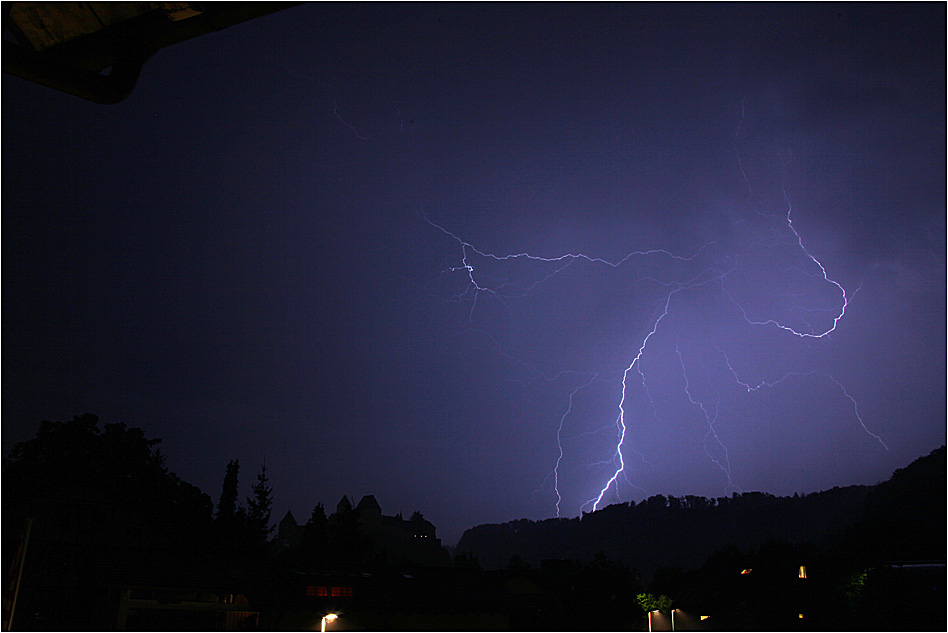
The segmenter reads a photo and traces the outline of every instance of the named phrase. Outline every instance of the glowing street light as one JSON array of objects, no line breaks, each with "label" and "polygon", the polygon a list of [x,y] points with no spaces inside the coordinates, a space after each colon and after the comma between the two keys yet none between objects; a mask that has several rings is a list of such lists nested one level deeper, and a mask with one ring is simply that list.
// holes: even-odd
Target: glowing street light
[{"label": "glowing street light", "polygon": [[[653,623],[652,619],[654,614],[661,614],[661,609],[655,609],[648,612],[648,620],[649,632],[653,631]],[[670,609],[670,617],[671,631],[675,631],[675,612],[680,609]],[[708,616],[702,616],[702,619],[706,619]]]},{"label": "glowing street light", "polygon": [[657,608],[656,610],[648,611],[648,621],[649,629],[648,629],[650,633],[652,632],[652,614],[658,612]]},{"label": "glowing street light", "polygon": [[322,617],[321,622],[321,633],[325,633],[326,629],[327,622],[332,622],[338,618],[338,615],[334,613],[330,613]]}]

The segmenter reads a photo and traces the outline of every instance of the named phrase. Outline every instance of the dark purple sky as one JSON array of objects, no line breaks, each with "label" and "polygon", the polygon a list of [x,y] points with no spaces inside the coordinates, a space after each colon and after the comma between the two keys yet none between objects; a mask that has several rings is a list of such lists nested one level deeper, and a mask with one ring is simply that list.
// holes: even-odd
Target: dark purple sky
[{"label": "dark purple sky", "polygon": [[289,508],[303,521],[315,503],[375,494],[385,513],[423,511],[449,545],[470,525],[529,517],[575,516],[601,493],[620,465],[615,451],[624,425],[623,465],[598,505],[663,494],[716,496],[755,489],[781,495],[875,482],[946,441],[946,59],[944,5],[351,5],[303,5],[164,50],[147,65],[133,95],[118,106],[98,106],[5,75],[3,79],[3,450],[33,435],[39,421],[90,412],[161,438],[172,469],[217,499],[228,459],[240,458],[245,493],[264,458],[270,468],[278,518]]}]

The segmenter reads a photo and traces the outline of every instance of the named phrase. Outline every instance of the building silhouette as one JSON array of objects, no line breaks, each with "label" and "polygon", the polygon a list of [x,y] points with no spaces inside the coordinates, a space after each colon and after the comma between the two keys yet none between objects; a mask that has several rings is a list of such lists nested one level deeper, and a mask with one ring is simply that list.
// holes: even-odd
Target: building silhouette
[{"label": "building silhouette", "polygon": [[[384,515],[375,495],[365,495],[354,508],[347,496],[343,496],[337,504],[335,512],[327,518],[328,533],[348,545],[350,555],[360,560],[352,562],[370,562],[382,564],[412,564],[426,566],[447,566],[450,562],[450,557],[436,534],[436,527],[419,512],[415,512],[407,521],[400,513],[394,516]],[[305,526],[299,524],[289,510],[279,524],[275,544],[279,551],[296,547],[301,541]]]}]

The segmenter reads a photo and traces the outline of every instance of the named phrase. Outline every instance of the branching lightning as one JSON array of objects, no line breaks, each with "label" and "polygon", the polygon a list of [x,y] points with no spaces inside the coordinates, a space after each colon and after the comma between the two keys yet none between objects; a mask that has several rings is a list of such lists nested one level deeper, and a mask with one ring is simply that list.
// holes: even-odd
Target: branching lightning
[{"label": "branching lightning", "polygon": [[864,432],[874,439],[888,451],[888,447],[880,437],[869,430],[859,412],[857,400],[846,390],[843,384],[831,375],[827,373],[814,370],[803,372],[787,372],[780,378],[774,381],[761,381],[753,385],[741,379],[731,364],[726,352],[716,345],[712,344],[721,354],[728,369],[737,384],[745,388],[748,393],[756,392],[765,387],[771,389],[791,378],[815,375],[822,375],[837,386],[845,398],[851,402],[854,414]]},{"label": "branching lightning", "polygon": [[769,319],[762,321],[753,320],[749,318],[744,308],[729,295],[728,296],[741,311],[744,318],[749,324],[762,326],[771,325],[801,338],[822,338],[827,336],[835,330],[839,322],[844,316],[849,303],[846,291],[841,284],[829,277],[825,268],[820,261],[807,250],[802,238],[793,225],[792,216],[792,206],[787,195],[785,187],[782,191],[787,207],[786,226],[792,233],[802,253],[819,268],[823,280],[837,288],[841,295],[842,303],[830,327],[819,333],[801,332],[775,319]]},{"label": "branching lightning", "polygon": [[[609,468],[602,483],[594,488],[597,492],[580,504],[579,511],[596,510],[613,497],[621,499],[620,484],[646,492],[629,479],[626,456],[630,450],[648,464],[644,454],[633,446],[633,392],[648,403],[634,415],[636,421],[650,416],[660,420],[659,409],[643,367],[643,358],[675,360],[682,381],[681,400],[700,414],[706,429],[701,445],[706,456],[723,475],[725,494],[743,489],[734,481],[731,456],[721,432],[720,392],[708,375],[707,386],[714,393],[704,398],[696,396],[678,337],[676,322],[688,313],[690,302],[700,301],[708,288],[739,313],[744,324],[753,328],[774,328],[800,339],[829,339],[845,316],[852,297],[808,248],[794,224],[793,209],[784,186],[782,190],[786,215],[755,214],[767,218],[772,241],[764,244],[762,235],[735,252],[728,252],[720,238],[708,241],[686,255],[663,248],[631,251],[615,260],[580,251],[551,256],[522,251],[503,255],[480,248],[422,213],[425,222],[453,241],[460,250],[460,263],[448,267],[443,274],[463,276],[464,289],[453,296],[459,301],[469,301],[468,324],[472,325],[481,299],[490,299],[512,312],[519,301],[527,299],[541,287],[551,283],[571,266],[621,268],[623,276],[628,267],[631,285],[646,284],[658,294],[639,306],[656,305],[645,326],[624,345],[627,360],[617,367],[598,370],[546,372],[508,352],[493,337],[489,337],[503,355],[551,382],[566,373],[586,377],[578,384],[574,382],[567,395],[565,408],[556,423],[555,443],[556,453],[552,469],[540,485],[541,490],[552,480],[556,517],[561,516],[563,474],[561,469],[568,454],[568,442],[589,435],[607,433],[615,437],[607,455],[590,465]],[[754,317],[740,296],[740,284],[734,281],[735,271],[753,271],[755,265],[743,263],[754,248],[795,248],[802,263],[783,267],[787,279],[802,279],[825,283],[838,297],[837,305],[794,305],[791,310],[804,313],[804,329],[776,316]],[[582,415],[575,410],[575,398],[594,383],[614,381],[618,389],[612,422],[589,420],[592,430],[565,435],[567,421]],[[863,431],[888,450],[881,438],[869,430],[859,411],[857,401],[834,376],[819,370],[786,372],[779,380],[754,382],[741,378],[723,349],[704,334],[709,345],[718,351],[734,382],[750,394],[794,378],[819,375],[835,384],[849,402]],[[547,267],[522,283],[511,282],[510,275],[483,274],[481,268],[489,262],[504,263],[513,269],[526,262]],[[754,290],[791,300],[804,297],[806,292],[787,291],[781,295],[767,287]],[[655,348],[655,341],[675,337],[672,357]],[[750,193],[754,193],[738,154],[739,168]],[[665,279],[650,271],[661,264]],[[810,319],[830,319],[816,328]],[[736,150],[740,126],[734,140]]]},{"label": "branching lightning", "polygon": [[[709,412],[703,403],[694,399],[691,392],[687,372],[680,348],[680,344],[676,337],[676,345],[675,349],[679,362],[684,382],[684,391],[688,401],[702,412],[708,431],[704,438],[703,448],[705,453],[711,461],[721,469],[728,481],[728,490],[739,490],[732,480],[731,470],[727,447],[722,442],[715,429],[715,424],[718,414],[718,408],[716,403],[713,415]],[[723,450],[723,459],[714,458],[708,450],[707,445],[709,439],[713,439],[716,444]]]},{"label": "branching lightning", "polygon": [[560,420],[557,430],[556,438],[557,442],[558,453],[555,465],[552,473],[554,481],[554,489],[556,496],[556,516],[560,518],[560,506],[562,499],[559,488],[559,469],[564,455],[562,431],[566,419],[572,411],[573,404],[573,400],[577,393],[592,384],[598,376],[594,375],[589,381],[573,390],[569,395],[567,408]]}]

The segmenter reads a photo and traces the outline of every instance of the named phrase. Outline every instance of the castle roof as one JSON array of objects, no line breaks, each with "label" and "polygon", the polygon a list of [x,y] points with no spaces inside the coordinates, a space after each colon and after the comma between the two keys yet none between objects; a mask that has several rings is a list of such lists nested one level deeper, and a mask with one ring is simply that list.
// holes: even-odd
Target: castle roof
[{"label": "castle roof", "polygon": [[365,495],[360,501],[357,507],[357,510],[362,511],[373,511],[381,514],[381,509],[374,495]]}]

